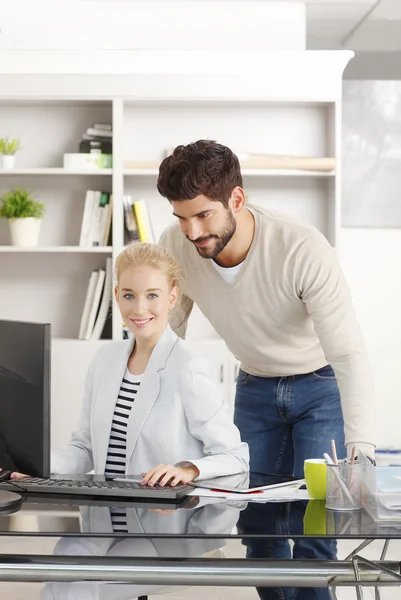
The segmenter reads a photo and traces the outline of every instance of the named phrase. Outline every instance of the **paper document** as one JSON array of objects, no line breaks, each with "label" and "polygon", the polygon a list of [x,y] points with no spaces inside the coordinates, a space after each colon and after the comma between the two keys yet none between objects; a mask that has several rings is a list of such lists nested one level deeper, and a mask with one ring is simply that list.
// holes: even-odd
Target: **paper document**
[{"label": "paper document", "polygon": [[309,500],[309,496],[307,490],[299,489],[299,485],[293,485],[269,490],[267,489],[246,493],[230,492],[219,490],[201,488],[197,487],[188,495],[195,496],[213,498],[222,498],[226,500],[247,501],[259,502],[263,503],[268,502],[284,502],[304,500]]},{"label": "paper document", "polygon": [[305,483],[305,479],[293,479],[289,481],[248,488],[250,487],[235,485],[226,485],[227,478],[222,477],[214,480],[206,480],[198,482],[196,481],[193,483],[200,488],[205,488],[225,492],[234,492],[240,494],[247,494],[266,490],[266,491],[296,486],[299,487]]}]

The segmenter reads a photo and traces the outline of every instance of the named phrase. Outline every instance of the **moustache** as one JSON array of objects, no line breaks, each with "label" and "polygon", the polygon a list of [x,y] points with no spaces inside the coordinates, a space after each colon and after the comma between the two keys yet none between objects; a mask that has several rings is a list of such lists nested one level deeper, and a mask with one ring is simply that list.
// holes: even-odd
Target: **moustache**
[{"label": "moustache", "polygon": [[198,238],[194,240],[190,239],[187,235],[187,239],[193,243],[196,244],[202,243],[208,240],[213,239],[218,239],[218,235],[210,235],[210,236],[199,238]]}]

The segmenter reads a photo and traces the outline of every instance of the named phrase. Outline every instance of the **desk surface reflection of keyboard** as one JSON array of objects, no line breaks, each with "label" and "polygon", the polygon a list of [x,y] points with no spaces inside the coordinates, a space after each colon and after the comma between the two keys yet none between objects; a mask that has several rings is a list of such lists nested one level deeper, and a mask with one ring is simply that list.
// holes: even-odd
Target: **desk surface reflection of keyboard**
[{"label": "desk surface reflection of keyboard", "polygon": [[174,487],[157,485],[153,486],[144,486],[136,482],[116,481],[112,480],[106,481],[49,479],[33,478],[26,478],[12,482],[3,482],[0,488],[18,492],[18,487],[21,492],[29,493],[68,494],[86,496],[99,496],[153,499],[183,499],[195,488],[187,485],[178,485]]}]

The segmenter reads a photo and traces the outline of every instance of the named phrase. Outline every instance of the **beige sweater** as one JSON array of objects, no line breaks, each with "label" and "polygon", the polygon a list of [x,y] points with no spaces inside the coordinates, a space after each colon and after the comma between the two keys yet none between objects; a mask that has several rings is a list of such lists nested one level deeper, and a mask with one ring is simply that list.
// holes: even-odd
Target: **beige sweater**
[{"label": "beige sweater", "polygon": [[312,226],[297,222],[289,216],[268,211],[260,207],[247,205],[255,219],[255,234],[250,250],[241,270],[232,284],[226,283],[210,261],[199,256],[193,244],[187,240],[176,223],[163,232],[160,244],[170,249],[179,261],[185,273],[184,294],[170,324],[179,336],[184,337],[188,317],[195,302],[241,364],[241,369],[250,374],[265,377],[287,376],[312,372],[329,363],[334,369],[340,390],[347,445],[355,445],[370,455],[374,449],[364,444],[374,444],[374,396],[372,378],[364,343],[354,310],[349,291],[334,251],[322,234]]}]

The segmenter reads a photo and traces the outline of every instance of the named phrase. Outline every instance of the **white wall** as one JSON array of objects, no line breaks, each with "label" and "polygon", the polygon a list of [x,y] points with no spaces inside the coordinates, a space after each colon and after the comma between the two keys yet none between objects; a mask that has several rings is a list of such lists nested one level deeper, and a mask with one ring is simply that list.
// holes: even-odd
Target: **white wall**
[{"label": "white wall", "polygon": [[377,404],[377,420],[378,446],[388,448],[401,448],[400,422],[401,408],[401,229],[348,229],[342,228],[340,236],[340,259],[352,293],[357,313],[365,339],[374,375]]},{"label": "white wall", "polygon": [[363,52],[357,52],[353,60],[349,62],[344,72],[344,79],[355,80],[401,80],[401,51],[385,52],[387,51],[365,51]]},{"label": "white wall", "polygon": [[[339,247],[341,261],[351,289],[372,365],[377,402],[377,417],[378,447],[401,449],[401,434],[399,425],[401,412],[401,228],[391,227],[392,223],[388,219],[389,228],[367,227],[341,229]],[[401,79],[400,53],[385,53],[362,53],[349,63],[344,73],[344,79],[374,80]],[[389,186],[383,174],[390,173],[392,164],[386,154],[382,152],[384,134],[389,135],[381,126],[378,118],[371,120],[373,137],[369,127],[362,137],[365,141],[365,147],[376,153],[377,163],[373,172],[377,174],[383,195],[391,196],[392,187],[399,185],[395,175],[393,186]],[[344,122],[347,130],[347,136],[350,140],[354,134],[359,135],[362,125],[356,121],[355,128],[349,118]],[[389,128],[390,134],[397,135],[396,111],[389,113],[394,120]],[[369,199],[363,197],[365,209],[370,211]],[[345,150],[344,161],[350,158],[352,152]],[[365,102],[367,93],[361,85],[361,93],[365,95]],[[381,209],[388,212],[385,201]],[[364,161],[364,169],[368,172],[367,161]],[[348,141],[344,136],[344,148]],[[348,181],[348,189],[352,189]]]},{"label": "white wall", "polygon": [[251,0],[238,0],[206,2],[195,0],[188,2],[176,0],[73,0],[67,2],[20,0],[0,0],[1,29],[0,38],[0,50],[74,50],[126,50],[149,49],[267,50],[274,49],[300,50],[306,47],[305,6],[301,3],[281,2],[262,2]]}]

